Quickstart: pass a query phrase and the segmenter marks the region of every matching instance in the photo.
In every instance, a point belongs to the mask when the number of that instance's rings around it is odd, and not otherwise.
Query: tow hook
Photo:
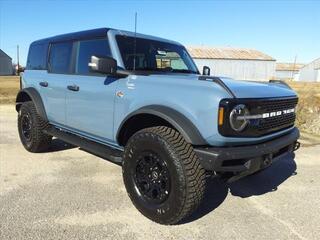
[[[265,167],[270,165],[272,162],[272,158],[273,158],[272,154],[270,154],[266,156],[263,161],[263,166],[265,166]]]
[[[295,151],[299,149],[300,147],[300,142],[296,141],[294,144],[294,147],[293,151]]]

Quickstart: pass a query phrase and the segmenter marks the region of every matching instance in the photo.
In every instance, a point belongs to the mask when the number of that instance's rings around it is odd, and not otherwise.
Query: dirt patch
[[[302,145],[304,147],[309,147],[313,146],[320,145],[320,135],[311,134],[302,130],[300,131],[301,137],[300,135],[299,141]]]
[[[309,83],[293,82],[288,84],[297,92],[299,97],[299,101],[297,109],[297,124],[301,130],[306,131],[304,132],[320,135],[320,83]]]
[[[3,104],[10,103],[14,103],[15,101],[16,96],[19,90],[20,84],[19,77],[17,76],[1,76],[0,79],[0,103]]]

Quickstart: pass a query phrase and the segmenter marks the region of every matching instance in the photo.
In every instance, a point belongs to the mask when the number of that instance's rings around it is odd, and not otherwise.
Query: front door
[[[98,39],[94,40],[87,40],[76,42],[76,52],[74,74],[71,79],[68,80],[66,99],[66,126],[72,130],[83,135],[99,140],[113,143],[113,119],[114,103],[117,81],[113,78],[102,75],[90,73],[89,67],[88,65],[92,56],[110,56],[110,50],[107,39]]]

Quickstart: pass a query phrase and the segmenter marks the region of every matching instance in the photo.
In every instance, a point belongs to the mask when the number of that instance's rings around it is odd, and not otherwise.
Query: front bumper
[[[286,154],[294,151],[299,148],[299,144],[297,141],[300,135],[298,129],[294,128],[290,133],[280,137],[260,144],[232,147],[199,147],[194,149],[199,158],[201,164],[206,170],[224,173],[232,173],[242,177],[253,173],[270,165],[274,159],[278,159],[280,155]]]

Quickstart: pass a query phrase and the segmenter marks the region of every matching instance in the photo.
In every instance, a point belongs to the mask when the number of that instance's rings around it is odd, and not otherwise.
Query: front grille
[[[283,110],[291,108],[293,108],[297,105],[298,101],[298,98],[291,98],[287,99],[271,99],[263,101],[257,101],[258,106],[256,107],[259,109],[263,109],[266,111],[276,111]],[[254,102],[256,102],[255,100]]]
[[[259,135],[263,135],[269,133],[293,126],[295,121],[296,115],[295,113],[291,113],[287,114],[282,115],[259,120],[259,122],[249,126],[259,133]],[[290,98],[288,99],[271,99],[264,101],[259,101],[251,107],[251,112],[255,112],[256,114],[268,112],[274,112],[286,110],[291,109],[296,107],[299,98]]]
[[[262,120],[260,123],[260,124],[257,129],[261,132],[270,131],[279,129],[293,125],[295,121],[295,114],[293,113],[283,116],[279,116],[271,118],[267,120]]]
[[[258,137],[262,136],[294,126],[296,116],[295,112],[272,117],[255,119],[249,120],[249,124],[243,131],[239,132],[233,131],[229,123],[229,121],[225,121],[223,125],[219,127],[219,131],[223,136],[242,137]],[[220,106],[222,106],[225,108],[225,112],[224,119],[229,119],[230,113],[235,106],[239,104],[243,104],[246,105],[251,115],[259,115],[264,113],[268,113],[281,111],[295,108],[298,102],[298,97],[286,97],[288,98],[248,99],[225,99],[220,102]]]

